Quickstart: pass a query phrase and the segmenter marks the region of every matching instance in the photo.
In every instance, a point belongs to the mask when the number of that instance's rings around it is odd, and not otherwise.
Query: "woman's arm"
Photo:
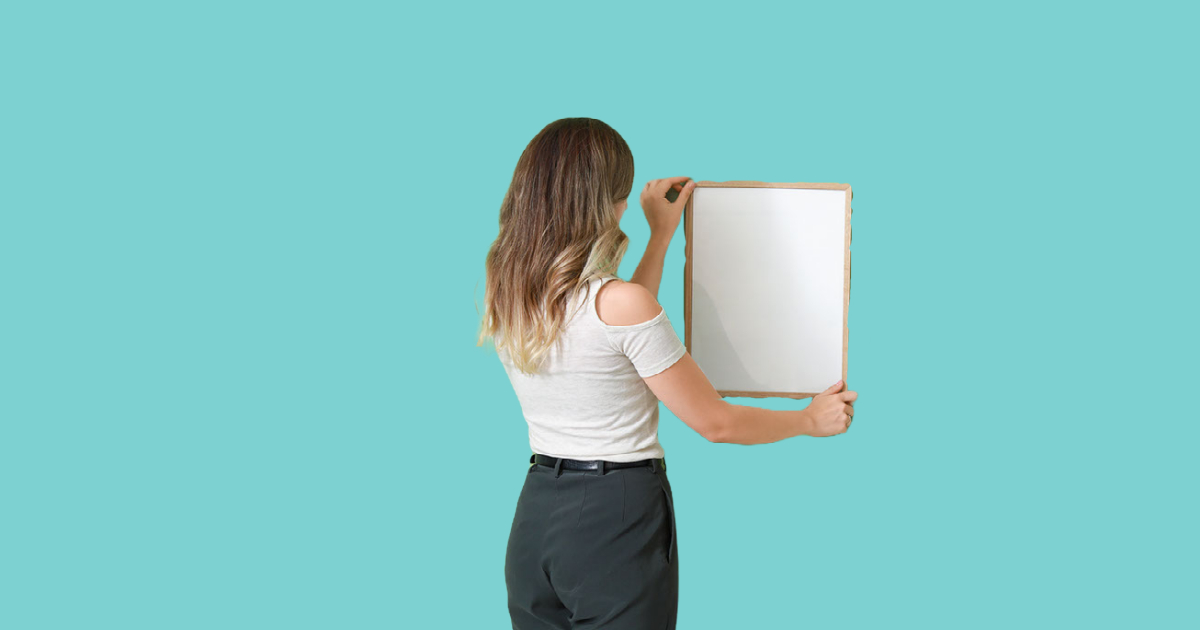
[[[646,249],[637,268],[630,281],[646,288],[654,295],[656,300],[661,280],[665,258],[672,234],[652,234]]]
[[[844,384],[840,381],[814,397],[807,407],[797,410],[773,410],[725,402],[690,355],[685,353],[678,361],[660,373],[644,378],[649,388],[678,418],[709,441],[749,445],[770,443],[802,435],[821,437],[842,434],[849,428],[857,393],[849,390],[843,391]]]
[[[773,410],[730,403],[722,398],[689,354],[684,354],[677,362],[662,372],[644,379],[651,391],[683,422],[709,441],[749,445],[770,443],[797,436],[815,434],[817,428],[808,407],[796,410]]]
[[[683,208],[695,187],[695,182],[686,177],[674,177],[662,179],[652,180],[646,184],[640,196],[640,201],[651,231],[651,236],[644,254],[630,282],[643,286],[657,299],[658,291],[661,280],[666,251],[680,221]],[[677,198],[672,202],[666,196],[670,189],[680,190]]]

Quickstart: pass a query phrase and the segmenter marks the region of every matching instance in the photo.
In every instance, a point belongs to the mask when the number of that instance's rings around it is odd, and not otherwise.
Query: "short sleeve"
[[[686,353],[686,348],[677,335],[664,309],[656,316],[648,321],[626,326],[615,326],[601,323],[610,342],[614,349],[629,358],[639,375],[644,378],[658,374],[672,365]]]

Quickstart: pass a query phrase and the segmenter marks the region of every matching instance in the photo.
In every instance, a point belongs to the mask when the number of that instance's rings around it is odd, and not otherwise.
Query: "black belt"
[[[557,458],[536,453],[530,456],[530,463],[542,465],[558,469],[565,470],[600,471],[602,475],[604,471],[614,469],[650,466],[656,470],[665,470],[665,458],[649,459],[627,462],[614,462],[603,460],[578,460],[563,458]]]

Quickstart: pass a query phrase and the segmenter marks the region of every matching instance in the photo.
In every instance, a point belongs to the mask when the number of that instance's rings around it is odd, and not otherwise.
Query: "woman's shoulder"
[[[626,282],[618,278],[614,278],[601,284],[596,296],[596,313],[602,323],[611,326],[627,326],[648,322],[661,314],[663,310],[654,295],[645,287],[636,283]]]

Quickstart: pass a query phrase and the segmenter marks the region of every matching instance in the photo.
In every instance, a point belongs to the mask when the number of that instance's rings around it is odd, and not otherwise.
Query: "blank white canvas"
[[[798,393],[820,393],[842,377],[844,306],[846,203],[847,191],[779,188],[700,188],[692,191],[691,355],[717,390]]]

